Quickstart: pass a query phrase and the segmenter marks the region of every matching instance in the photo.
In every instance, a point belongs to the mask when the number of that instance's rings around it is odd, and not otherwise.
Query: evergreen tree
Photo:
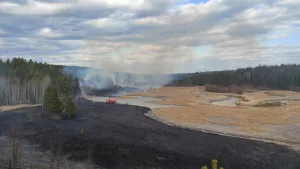
[[[73,89],[74,93],[74,97],[81,96],[81,90],[79,82],[79,79],[76,77],[75,76],[74,83],[74,91]]]
[[[70,118],[75,116],[76,114],[76,107],[74,103],[72,98],[69,98],[67,101],[65,108],[65,115],[66,113],[69,117]]]
[[[273,66],[263,65],[252,68],[251,67],[245,68],[240,68],[235,70],[231,70],[204,72],[198,72],[194,73],[173,75],[174,79],[169,85],[201,85],[210,84],[224,86],[228,87],[233,84],[240,85],[247,85],[255,87],[265,87],[274,89],[289,90],[300,91],[300,65],[293,64],[289,64],[285,65],[274,65]]]
[[[64,108],[63,103],[61,99],[61,95],[58,90],[59,89],[53,88],[52,91],[50,103],[51,105],[51,109],[52,107],[51,112],[52,112],[56,114],[61,114],[63,112]]]
[[[52,104],[51,100],[53,97],[53,91],[51,89],[53,88],[49,87],[48,87],[45,92],[44,97],[44,108],[45,112],[50,113],[48,112],[52,112]]]

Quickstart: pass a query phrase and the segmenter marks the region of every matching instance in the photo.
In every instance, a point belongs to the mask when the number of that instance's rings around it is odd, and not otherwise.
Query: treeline
[[[80,94],[80,89],[79,82],[77,78],[70,75],[64,73],[64,66],[58,65],[52,65],[38,62],[30,60],[28,61],[22,58],[13,58],[12,60],[8,59],[4,61],[0,58],[0,105],[28,104],[40,104],[46,102],[45,107],[47,111],[53,111],[53,106],[49,103],[54,100],[52,96],[53,94],[53,90],[57,90],[56,94],[58,95],[59,101],[63,104],[62,111],[64,113],[67,101],[73,102],[74,97]]]
[[[287,65],[282,64],[282,65],[267,66],[267,65],[258,66],[254,68],[249,67],[247,68],[242,68],[234,70],[215,71],[207,72],[199,72],[188,74],[179,78],[175,78],[170,84],[171,85],[179,86],[186,85],[203,85],[210,84],[224,86],[229,86],[234,84],[239,85],[247,85],[255,87],[264,87],[276,89],[287,90],[295,90],[299,91],[300,83],[300,64],[285,64]]]

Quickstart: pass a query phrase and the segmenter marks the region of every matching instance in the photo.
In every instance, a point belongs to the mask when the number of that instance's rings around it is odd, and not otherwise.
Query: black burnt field
[[[84,160],[88,155],[89,149],[92,149],[92,158],[94,163],[104,168],[155,168],[194,169],[199,168],[204,165],[210,165],[212,159],[218,159],[220,165],[226,169],[299,169],[300,163],[300,157],[299,153],[288,148],[274,144],[237,138],[222,136],[189,130],[166,125],[150,118],[144,115],[150,109],[142,107],[116,104],[110,105],[103,103],[95,103],[80,98],[76,103],[79,115],[77,119],[56,121],[54,120],[39,120],[31,122],[27,122],[23,125],[24,129],[24,135],[31,143],[40,145],[40,149],[48,149],[50,145],[47,143],[53,138],[63,140],[62,152],[67,155],[73,160]],[[40,112],[41,107],[31,107],[0,113],[0,132],[4,131],[9,123],[17,119],[21,121],[26,117],[26,113]]]

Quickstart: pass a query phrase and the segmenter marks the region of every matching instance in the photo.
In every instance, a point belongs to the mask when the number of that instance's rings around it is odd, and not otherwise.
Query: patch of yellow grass
[[[4,106],[0,106],[0,111],[7,111],[21,108],[28,107],[32,107],[40,105],[40,104],[31,105],[29,104],[18,104],[18,105]]]
[[[267,91],[272,92],[271,94],[264,91],[260,91],[252,93],[245,93],[237,96],[241,97],[238,102],[243,106],[230,107],[213,105],[206,101],[225,99],[230,95],[234,95],[235,94],[217,93],[205,92],[203,87],[167,87],[163,88],[145,92],[139,92],[130,94],[131,97],[136,95],[148,97],[158,97],[156,96],[168,97],[167,99],[160,101],[151,101],[160,104],[179,105],[183,107],[174,107],[157,109],[155,113],[159,117],[165,120],[173,121],[182,123],[217,124],[225,124],[235,126],[242,132],[253,133],[266,130],[268,125],[279,125],[294,124],[299,123],[292,118],[294,117],[300,117],[299,113],[300,107],[299,102],[291,101],[288,105],[279,107],[251,107],[261,101],[277,98],[281,96],[300,96],[300,94],[295,92],[277,91]],[[236,120],[230,121],[214,120],[212,117],[231,118]]]

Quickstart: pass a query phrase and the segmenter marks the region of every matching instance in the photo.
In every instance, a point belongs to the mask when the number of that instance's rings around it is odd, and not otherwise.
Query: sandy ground
[[[126,99],[118,99],[118,97],[116,97],[118,103],[121,104],[127,104],[139,106],[148,107],[152,109],[161,108],[175,107],[179,107],[180,106],[172,105],[168,105],[153,103],[154,102],[158,102],[162,100],[163,99],[158,98],[146,97],[138,96],[136,97],[126,97]],[[106,100],[107,99],[112,97],[102,97],[90,96],[86,96],[85,99],[90,100],[96,102],[105,102]]]
[[[120,97],[124,99],[124,100],[138,96],[162,98],[164,100],[155,100],[149,102],[170,105],[177,105],[182,107],[156,108],[155,109],[154,115],[158,118],[176,125],[207,131],[226,134],[233,135],[278,141],[299,144],[300,142],[300,116],[299,112],[300,108],[300,93],[285,91],[260,91],[245,93],[241,95],[212,93],[204,91],[203,87],[167,87],[146,92],[132,93],[126,96]],[[252,106],[266,100],[283,100],[288,101],[288,104],[280,107],[254,107]],[[235,101],[229,100],[236,96],[237,107],[231,104]]]
[[[22,108],[27,107],[32,107],[40,105],[38,104],[34,105],[26,104],[17,104],[19,105],[5,106],[0,106],[0,112],[11,110]]]

